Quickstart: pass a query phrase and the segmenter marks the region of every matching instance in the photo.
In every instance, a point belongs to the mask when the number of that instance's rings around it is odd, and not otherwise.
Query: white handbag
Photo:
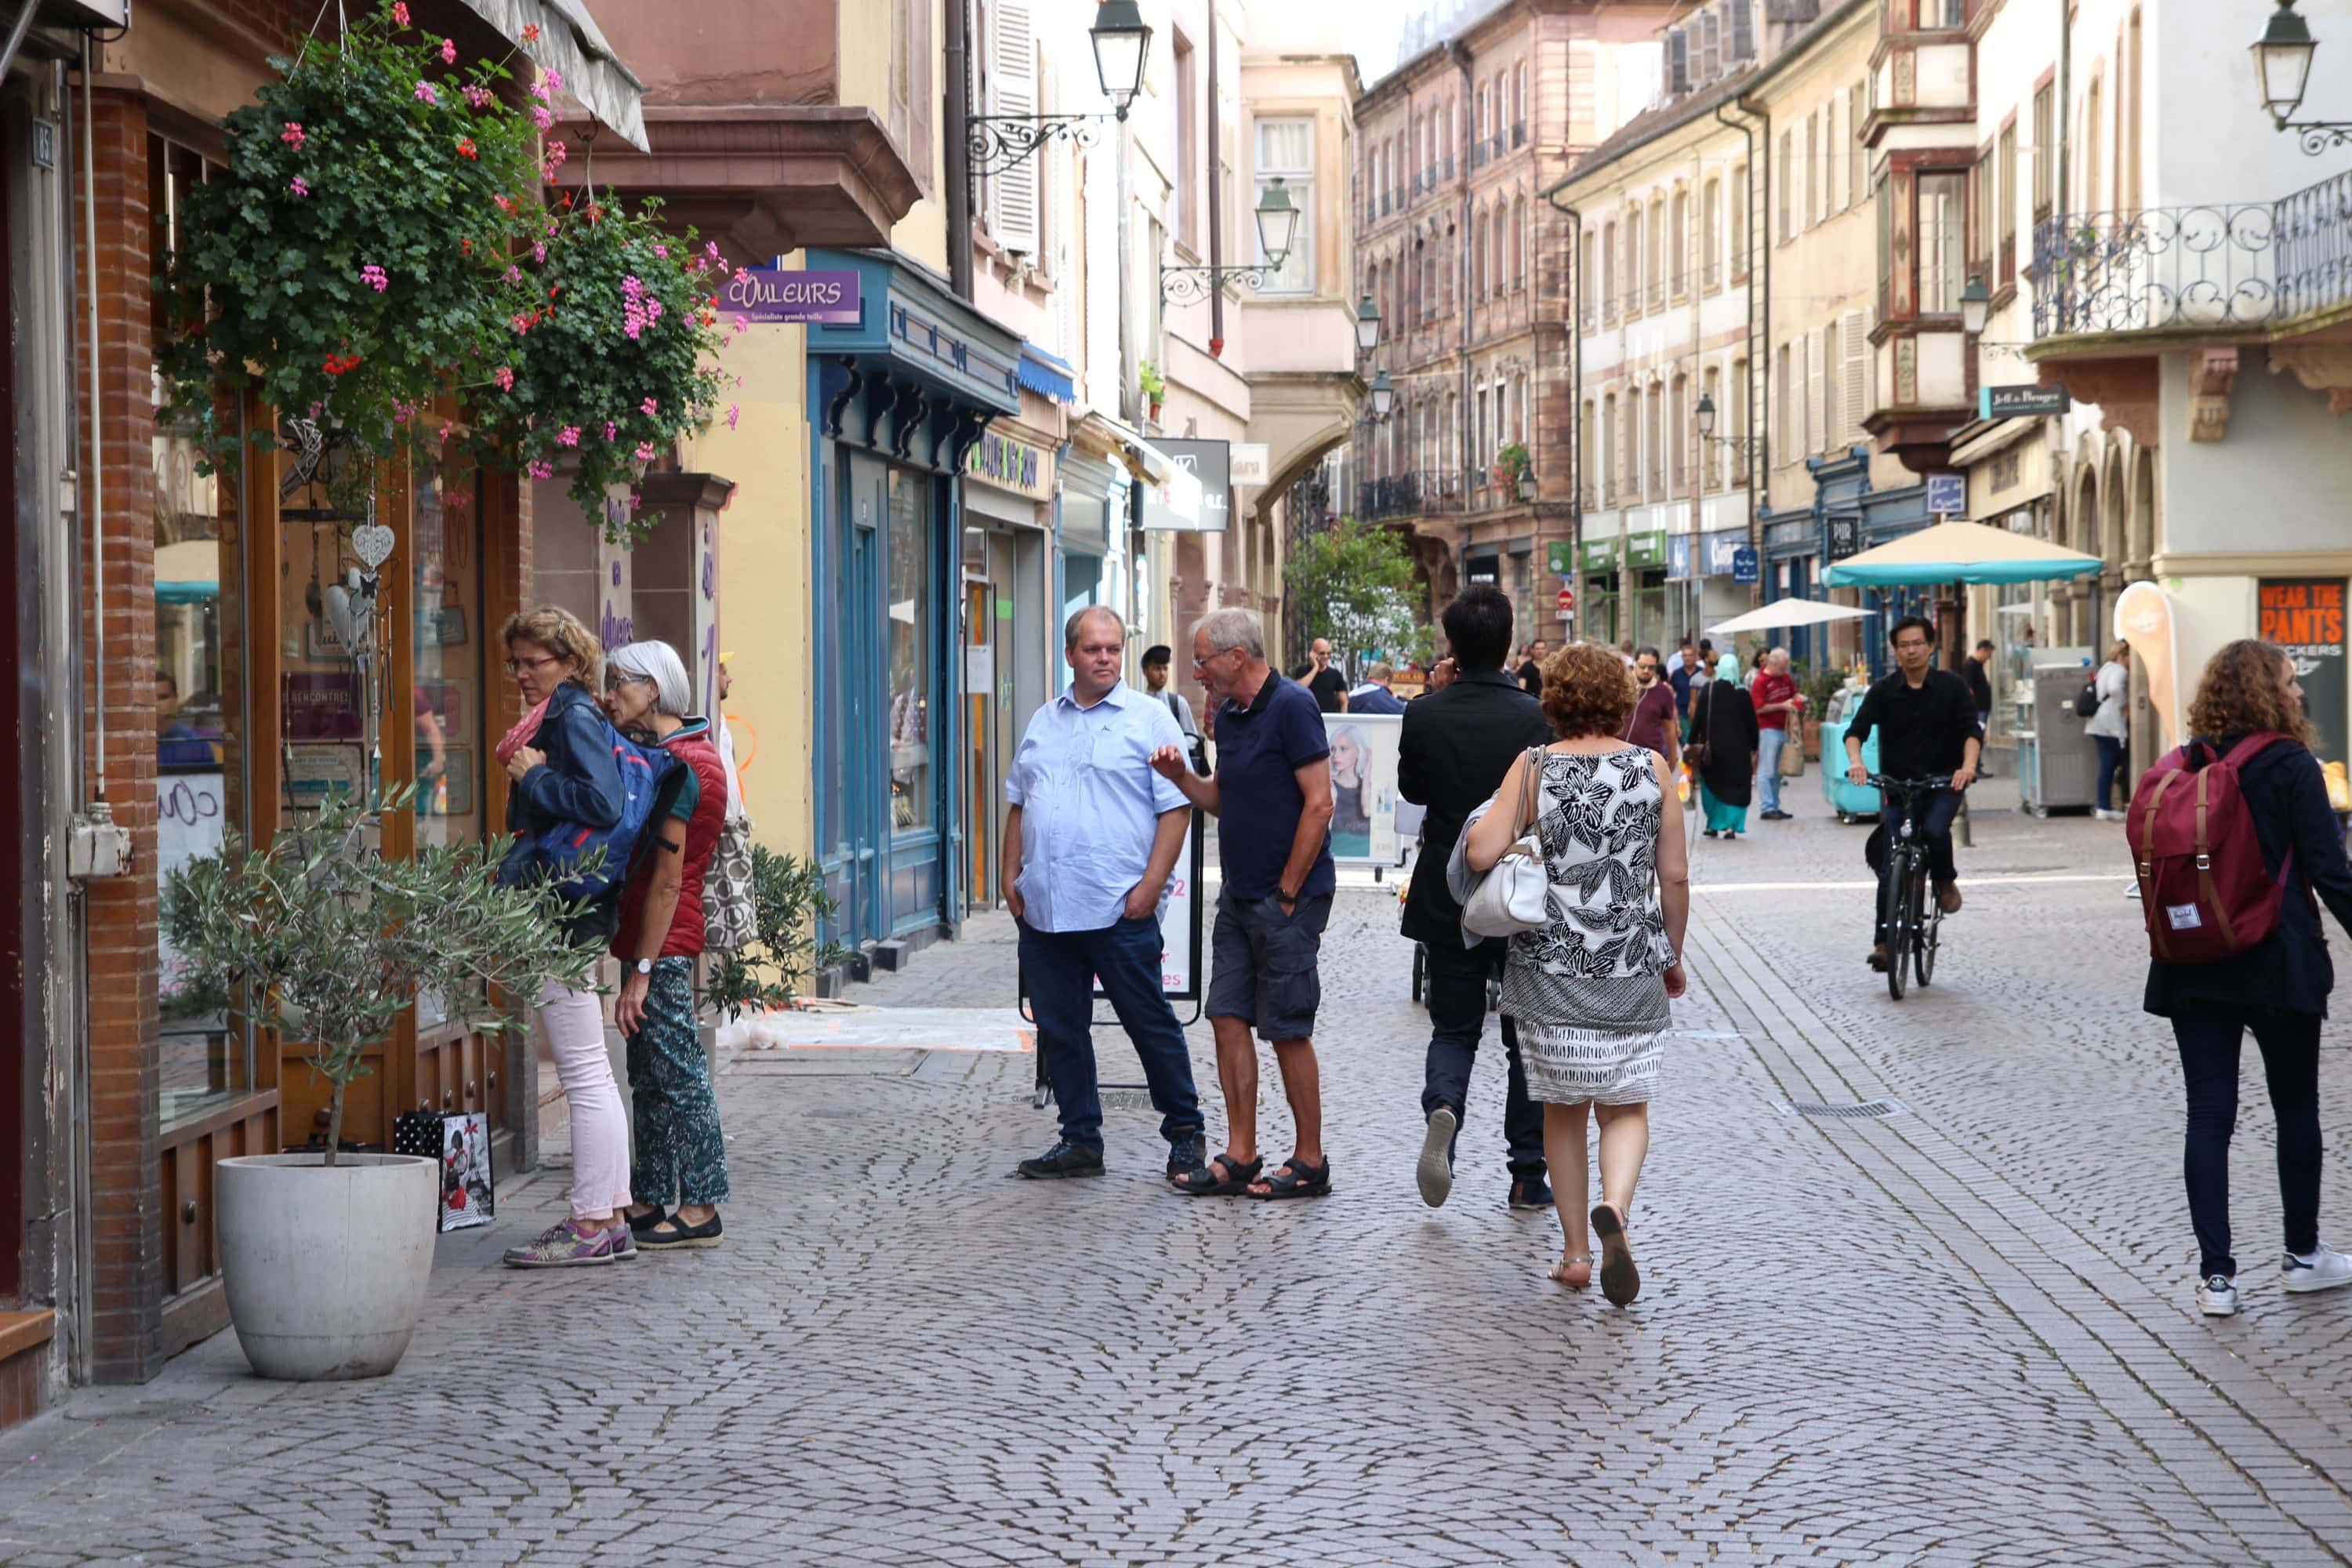
[[[1529,750],[1517,816],[1528,828],[1480,879],[1465,904],[1461,923],[1465,931],[1480,938],[1507,937],[1549,924],[1549,879],[1538,832],[1529,820],[1528,806],[1541,757],[1539,749]]]

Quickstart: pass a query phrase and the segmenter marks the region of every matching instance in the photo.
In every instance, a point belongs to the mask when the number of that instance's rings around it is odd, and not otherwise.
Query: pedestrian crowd
[[[1512,644],[1509,600],[1483,584],[1457,595],[1442,616],[1448,647],[1410,703],[1395,697],[1385,664],[1350,688],[1321,638],[1293,679],[1270,667],[1255,615],[1221,608],[1192,628],[1192,668],[1208,700],[1201,726],[1166,684],[1171,649],[1148,649],[1144,695],[1122,684],[1126,626],[1108,607],[1081,609],[1065,628],[1070,688],[1034,717],[1011,766],[1002,896],[1018,921],[1022,972],[1061,1122],[1054,1148],[1018,1165],[1033,1180],[1100,1175],[1106,1163],[1091,1026],[1097,984],[1137,1047],[1168,1146],[1167,1183],[1192,1198],[1317,1199],[1334,1192],[1315,1043],[1321,944],[1333,903],[1334,751],[1326,713],[1401,715],[1396,793],[1425,809],[1401,929],[1423,950],[1429,1022],[1415,1184],[1430,1207],[1448,1201],[1473,1067],[1497,991],[1510,1208],[1555,1211],[1563,1244],[1549,1278],[1626,1305],[1642,1289],[1631,1236],[1674,999],[1685,994],[1689,879],[1683,767],[1691,773],[1707,838],[1738,838],[1752,805],[1780,822],[1781,766],[1806,709],[1784,649],[1769,649],[1745,680],[1737,654],[1684,639],[1671,656],[1636,646]],[[2270,900],[2251,917],[2193,892],[2184,913],[2151,904],[2147,1009],[2173,1022],[2190,1106],[2184,1167],[2201,1261],[2198,1304],[2216,1316],[2237,1310],[2225,1174],[2242,1035],[2255,1036],[2278,1119],[2287,1289],[2306,1292],[2352,1282],[2352,1263],[2318,1238],[2317,1044],[2332,976],[2316,912],[2321,901],[2352,931],[2352,871],[2302,713],[2293,662],[2270,644],[2242,642],[2215,657],[2189,719],[2196,740],[2141,782],[2147,794],[2168,769],[2191,776],[2200,836],[2210,791],[2250,820],[2236,849]],[[1844,735],[1848,778],[1903,780],[1941,912],[1961,908],[1950,828],[1980,763],[1990,687],[1983,645],[1954,673],[1934,668],[1934,627],[1906,616],[1888,637],[1895,668],[1864,693]],[[1225,1133],[1213,1153],[1182,1032],[1161,985],[1160,916],[1195,812],[1217,818],[1221,869],[1206,991]],[[1260,1145],[1257,1042],[1270,1045],[1293,1126],[1286,1154]],[[2143,884],[2164,848],[2157,808],[2135,801],[2132,834]],[[2200,918],[2237,938],[2218,957],[2158,933]],[[2102,707],[2128,691],[2125,649],[2094,678]],[[1891,825],[1882,822],[1864,855],[1883,876]],[[1886,963],[1889,933],[1879,911],[1871,963]]]

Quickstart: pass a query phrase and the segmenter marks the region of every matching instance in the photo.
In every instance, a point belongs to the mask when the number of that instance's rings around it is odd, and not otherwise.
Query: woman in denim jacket
[[[528,711],[496,748],[510,779],[507,826],[520,837],[500,865],[499,881],[511,886],[542,874],[535,838],[559,822],[609,828],[620,820],[625,797],[608,725],[594,695],[602,673],[602,652],[595,636],[567,610],[543,606],[512,617],[504,627],[508,669],[519,687]],[[620,1212],[630,1201],[628,1126],[604,1045],[603,1001],[595,989],[571,990],[551,983],[534,1001],[570,1107],[574,1167],[570,1216],[505,1256],[506,1263],[521,1268],[600,1265],[635,1255],[631,1233]],[[614,933],[618,908],[616,889],[597,899],[569,923],[568,934],[574,944],[603,946]]]

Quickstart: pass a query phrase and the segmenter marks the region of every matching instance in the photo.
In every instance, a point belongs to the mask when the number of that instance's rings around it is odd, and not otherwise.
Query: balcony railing
[[[2064,215],[2037,224],[2034,234],[2034,334],[2037,339],[2077,334],[2239,328],[2266,324],[2280,313],[2280,216],[2300,195],[2277,204],[2236,204]]]
[[[1358,517],[1371,521],[1461,511],[1465,509],[1465,475],[1457,469],[1415,471],[1362,482],[1359,487]]]
[[[2276,203],[2273,229],[2277,251],[2278,317],[2284,319],[2352,300],[2352,172],[2336,175]]]

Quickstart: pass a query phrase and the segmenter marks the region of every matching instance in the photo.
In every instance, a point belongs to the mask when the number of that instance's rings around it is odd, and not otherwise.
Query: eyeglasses
[[[546,656],[541,658],[523,659],[509,658],[503,661],[503,668],[509,675],[517,675],[527,669],[535,670],[542,667],[563,662],[559,657]]]
[[[615,668],[608,668],[604,682],[604,688],[607,692],[617,692],[623,686],[635,682],[651,683],[652,677],[633,674]]]
[[[1894,643],[1895,649],[1897,653],[1924,651],[1932,646],[1928,641],[1922,639],[1905,640]]]

